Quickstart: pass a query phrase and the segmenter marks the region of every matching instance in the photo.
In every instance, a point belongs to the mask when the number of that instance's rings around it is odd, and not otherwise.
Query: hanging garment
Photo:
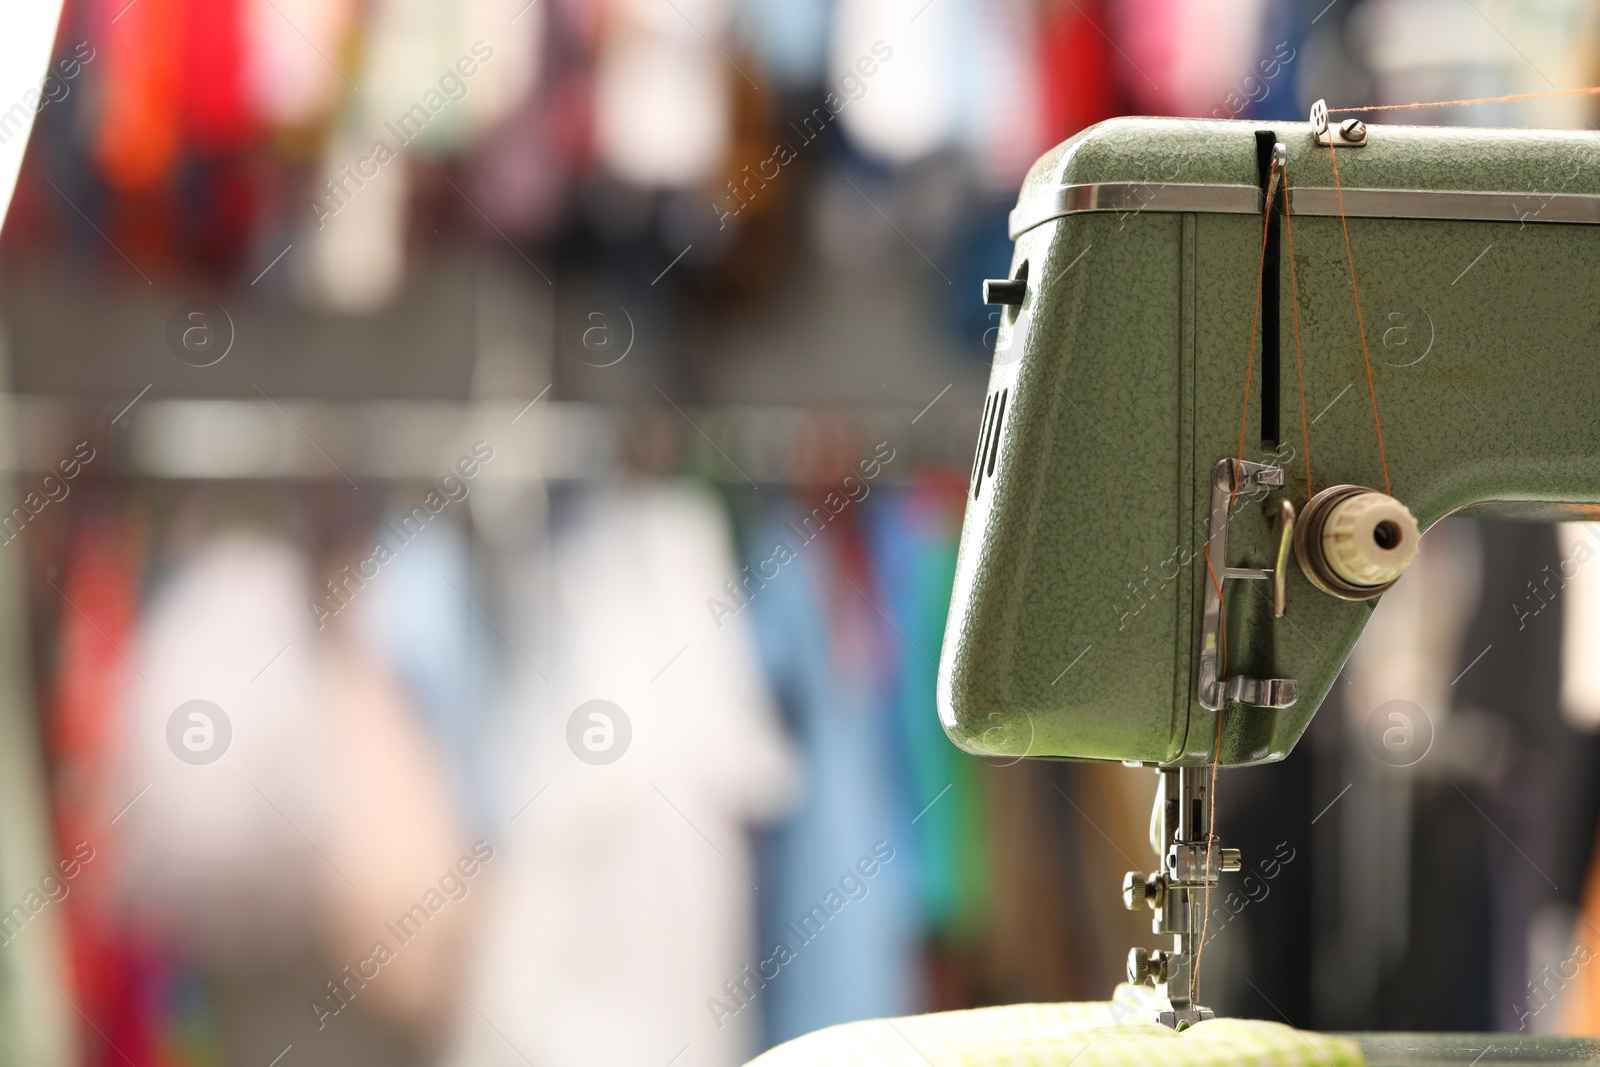
[[[154,1043],[154,1026],[133,984],[135,948],[130,942],[119,886],[120,859],[114,819],[135,794],[126,792],[117,770],[117,747],[124,732],[123,716],[131,684],[139,684],[121,650],[133,648],[137,581],[128,543],[131,529],[107,516],[96,516],[75,531],[68,563],[60,583],[63,597],[71,606],[60,616],[59,665],[48,728],[56,765],[55,811],[57,831],[56,851],[75,860],[64,900],[74,997],[91,1024],[105,1032],[102,1040],[83,1035],[92,1063],[105,1063],[120,1048],[143,1058]]]
[[[76,1061],[97,1067],[119,1058],[118,1047],[140,1056],[152,1046],[159,1023],[145,1009],[134,982],[134,955],[120,904],[117,829],[112,821],[131,797],[113,776],[126,688],[132,676],[121,650],[132,647],[136,585],[129,527],[106,515],[92,514],[71,534],[62,568],[46,572],[45,590],[60,604],[57,631],[48,642],[54,669],[48,683],[43,726],[52,763],[52,810],[55,834],[45,859],[32,863],[30,870],[49,872],[48,882],[35,873],[32,898],[17,893],[14,878],[6,887],[7,897],[37,910],[22,930],[4,926],[5,953],[16,953],[71,997],[78,1009],[67,1025],[78,1032]],[[43,1055],[16,1057],[16,1062],[67,1062]],[[7,728],[14,746],[20,743],[13,724]],[[65,1007],[59,993],[46,988],[52,998]],[[41,1004],[48,1022],[51,1004]]]
[[[752,570],[765,580],[749,599],[766,668],[794,733],[806,753],[806,798],[791,819],[771,833],[763,875],[763,960],[777,959],[776,975],[762,991],[770,1044],[849,1020],[913,1012],[923,1001],[918,979],[918,951],[925,924],[917,896],[917,807],[911,807],[894,700],[894,685],[901,656],[922,656],[936,663],[937,645],[923,650],[910,645],[883,619],[883,588],[871,567],[864,538],[850,509],[833,516],[823,504],[808,515],[791,504],[761,520],[751,544]]]
[[[380,136],[380,127],[351,120],[341,124],[331,139],[321,167],[321,182],[300,221],[307,229],[301,242],[308,251],[302,266],[301,289],[309,302],[348,314],[370,313],[387,305],[397,295],[405,277],[405,216],[412,180],[405,159]]]
[[[774,88],[781,90],[813,89],[824,80],[833,10],[832,0],[739,0],[738,27],[740,37],[748,43]]]
[[[1042,140],[1052,146],[1095,123],[1123,112],[1112,64],[1119,61],[1101,30],[1107,26],[1106,5],[1098,0],[1077,0],[1073,3],[1048,3],[1040,15],[1039,56]]]
[[[972,67],[963,46],[973,32],[968,0],[927,4],[921,0],[839,0],[830,60],[830,102],[825,102],[861,150],[873,159],[897,165],[908,164],[954,144],[960,129],[961,100],[959,78]]]
[[[709,183],[729,144],[732,118],[728,78],[750,76],[735,69],[714,42],[726,39],[730,13],[724,0],[683,0],[682,11],[646,0],[619,0],[601,43],[595,73],[595,142],[600,163],[616,177],[640,187],[681,189]]]
[[[463,857],[471,857],[473,841],[464,812],[482,780],[473,761],[473,710],[492,696],[473,609],[467,535],[446,518],[401,541],[401,515],[373,535],[394,550],[375,575],[354,591],[350,611],[330,624],[326,650],[336,819],[329,846],[330,863],[342,873],[325,879],[332,904],[330,942],[336,960],[369,960],[380,942],[393,956],[357,998],[415,1032],[439,1027],[455,1005],[450,988],[479,898],[473,897],[475,881],[450,872]]]
[[[361,645],[405,691],[406,701],[416,709],[429,749],[442,756],[450,809],[469,815],[471,823],[485,828],[492,802],[482,771],[484,737],[481,711],[495,696],[489,640],[498,640],[477,614],[470,536],[460,525],[448,520],[433,523],[397,550],[393,558],[361,592],[354,611]],[[402,516],[394,516],[376,536],[397,540]]]
[[[560,225],[564,194],[571,180],[586,168],[592,140],[592,89],[586,68],[586,41],[560,6],[537,3],[516,18],[527,27],[539,65],[538,75],[498,122],[471,145],[466,188],[478,210],[502,232],[513,237],[540,236]]]
[[[1046,139],[1044,119],[1048,105],[1041,90],[1040,12],[1033,0],[974,0],[972,15],[974,33],[968,66],[972,71],[970,90],[963,93],[962,135],[981,164],[985,186],[1009,200],[1036,159],[1058,141]]]
[[[356,968],[368,981],[355,992],[354,1003],[382,1012],[414,1032],[438,1028],[455,1005],[447,981],[456,977],[456,963],[476,900],[471,900],[471,883],[452,872],[458,859],[471,855],[472,842],[463,830],[449,782],[449,769],[425,727],[424,717],[369,642],[346,642],[338,634],[324,643],[331,786],[331,826],[322,846],[328,860],[319,871],[331,904],[328,941],[333,959]]]
[[[629,1067],[659,1059],[683,1067],[734,1067],[755,1051],[755,1009],[719,1016],[707,1007],[760,963],[753,931],[757,875],[745,828],[773,817],[794,799],[796,771],[771,709],[744,616],[715,627],[704,604],[737,577],[725,518],[713,495],[687,483],[601,489],[556,505],[565,520],[555,534],[547,562],[505,593],[513,616],[503,628],[510,677],[507,713],[517,730],[504,744],[506,785],[476,957],[463,986],[458,1029],[445,1062],[476,1067],[536,1063]]]
[[[988,850],[980,761],[956,748],[943,731],[936,706],[937,666],[954,581],[957,545],[965,495],[965,483],[943,472],[921,476],[908,491],[896,492],[871,514],[872,558],[885,590],[884,608],[903,635],[908,651],[898,657],[895,699],[899,743],[907,755],[909,794],[906,802],[916,813],[918,884],[931,933],[945,938],[969,939],[978,932],[990,902],[993,862]]]
[[[506,118],[543,78],[546,17],[543,4],[534,0],[469,0],[451,6],[459,12],[459,40],[470,50],[472,43],[482,40],[493,49],[492,61],[479,64],[462,99],[469,139],[481,139]]]
[[[141,684],[124,652],[136,648],[136,556],[142,540],[138,525],[91,505],[89,514],[73,532],[64,574],[49,581],[68,609],[61,617],[58,666],[48,726],[56,762],[55,797],[58,859],[51,865],[52,882],[40,882],[66,921],[72,982],[60,985],[86,1024],[80,1034],[85,1064],[102,1067],[118,1063],[165,1063],[173,1055],[196,1067],[221,1063],[217,1016],[208,995],[196,982],[192,966],[131,920],[124,902],[124,851],[118,838],[124,814],[143,798],[120,778],[119,751],[126,735],[125,715],[131,687]],[[46,932],[28,929],[26,938],[46,936]]]
[[[355,91],[348,79],[350,52],[348,45],[358,8],[357,0],[247,0],[245,29],[247,44],[245,71],[247,91],[253,111],[265,125],[278,128],[311,128],[325,125],[346,93]]]
[[[196,547],[154,593],[129,652],[131,662],[118,779],[129,798],[145,790],[119,821],[125,849],[124,890],[136,917],[191,956],[222,965],[284,959],[314,943],[328,842],[326,711],[315,666],[312,617],[305,606],[309,578],[299,554],[280,542],[257,534],[229,533]]]
[[[181,248],[189,262],[217,274],[235,273],[255,237],[259,163],[245,154],[256,128],[245,79],[245,36],[246,0],[207,0],[190,4],[185,14],[180,105],[185,164],[177,168],[178,196],[187,209],[178,215]]]
[[[508,3],[494,5],[503,9],[501,18],[491,14],[486,0],[463,5],[443,0],[381,0],[369,10],[359,82],[363,91],[350,101],[352,110],[361,114],[360,125],[388,141],[392,149],[420,158],[450,155],[461,148],[470,129],[469,111],[480,103],[466,104],[476,92],[483,104],[494,100],[484,118],[492,121],[516,93],[530,57],[526,27],[510,22],[517,6]]]
[[[99,0],[104,35],[97,73],[108,88],[101,99],[95,138],[97,162],[110,186],[125,191],[149,191],[167,182],[181,145],[185,33],[191,0],[164,0],[128,5],[112,0]]]
[[[1260,55],[1261,27],[1267,6],[1264,0],[1199,0],[1190,3],[1173,0],[1116,0],[1110,7],[1108,23],[1101,26],[1111,37],[1120,55],[1113,67],[1124,90],[1133,98],[1140,114],[1209,116],[1243,77],[1254,73]],[[1210,31],[1221,24],[1231,28],[1225,35]]]
[[[182,39],[188,44],[181,57],[183,90],[181,96],[182,132],[191,149],[208,154],[239,147],[249,138],[254,120],[245,79],[245,23],[248,0],[205,0],[189,5]]]
[[[351,97],[327,146],[309,205],[305,289],[310,300],[349,313],[370,312],[386,305],[398,292],[405,276],[405,227],[415,164],[461,152],[471,133],[489,128],[506,116],[531,82],[539,24],[521,20],[511,0],[477,0],[465,5],[438,0],[381,0],[371,10],[358,78],[363,90]],[[463,218],[475,215],[469,204]]]

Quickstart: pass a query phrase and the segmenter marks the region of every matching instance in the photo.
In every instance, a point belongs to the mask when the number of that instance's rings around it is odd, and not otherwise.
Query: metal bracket
[[[1309,118],[1318,146],[1358,148],[1366,144],[1368,131],[1365,123],[1355,118],[1346,119],[1336,127],[1330,127],[1328,110],[1325,100],[1319,99],[1312,106]]]
[[[1294,542],[1295,510],[1286,500],[1280,504],[1279,548],[1272,568],[1263,569],[1228,566],[1227,545],[1231,506],[1237,496],[1283,487],[1285,474],[1279,467],[1224,457],[1214,465],[1212,473],[1212,502],[1207,549],[1209,568],[1206,576],[1198,691],[1201,706],[1216,711],[1229,701],[1268,708],[1287,708],[1298,699],[1298,684],[1296,679],[1260,679],[1237,676],[1220,679],[1218,661],[1222,630],[1222,585],[1229,579],[1273,581],[1273,615],[1280,618],[1283,614],[1288,548]]]

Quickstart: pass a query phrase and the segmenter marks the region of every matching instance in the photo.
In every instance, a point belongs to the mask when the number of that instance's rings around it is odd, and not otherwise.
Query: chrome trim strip
[[[1552,223],[1600,225],[1600,196],[1586,194],[1364,189],[1343,190],[1345,217]],[[1013,240],[1030,228],[1069,214],[1096,211],[1138,212],[1143,211],[1241,214],[1255,214],[1261,211],[1261,191],[1255,186],[1109,183],[1060,187],[1020,203],[1009,215],[1009,231]],[[1340,213],[1337,192],[1329,187],[1290,188],[1291,210],[1300,215],[1337,217]]]
[[[1137,212],[1145,211],[1255,214],[1261,210],[1261,190],[1258,186],[1131,183],[1106,183],[1059,187],[1021,203],[1009,214],[1009,232],[1013,240],[1027,229],[1067,214],[1095,211]]]
[[[1600,224],[1600,195],[1412,190],[1348,189],[1343,192],[1344,214],[1349,217],[1584,224]],[[1291,189],[1291,210],[1297,214],[1336,217],[1340,214],[1337,191],[1329,188]]]

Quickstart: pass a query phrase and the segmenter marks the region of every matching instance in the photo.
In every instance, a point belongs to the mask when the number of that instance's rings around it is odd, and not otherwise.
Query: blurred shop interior
[[[1151,775],[1121,767],[975,760],[946,742],[933,705],[934,682],[995,325],[978,283],[1010,271],[1006,217],[1027,166],[1048,147],[1105,117],[1143,113],[1303,122],[1313,99],[1357,103],[1482,97],[1596,83],[1600,33],[1593,4],[1551,0],[69,0],[0,252],[0,313],[12,473],[0,536],[6,750],[0,807],[0,981],[15,1062],[105,1065],[317,1064],[734,1067],[769,1045],[842,1020],[1008,1002],[1106,999],[1148,922],[1119,908],[1122,871],[1147,869]],[[1600,888],[1590,870],[1600,804],[1600,569],[1590,528],[1457,519],[1428,535],[1421,562],[1383,605],[1308,738],[1283,765],[1222,776],[1218,834],[1244,848],[1247,875],[1205,953],[1205,996],[1219,1010],[1320,1029],[1600,1031],[1600,987],[1562,977],[1581,930],[1600,932]],[[1588,127],[1592,97],[1412,113],[1423,123]],[[1403,697],[1425,711],[1429,759],[1399,767],[1371,742],[1379,705]]]

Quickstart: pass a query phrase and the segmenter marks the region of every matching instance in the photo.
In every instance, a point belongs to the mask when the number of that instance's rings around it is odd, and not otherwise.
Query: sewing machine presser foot
[[[1196,967],[1200,954],[1207,889],[1220,881],[1220,873],[1239,871],[1242,859],[1238,850],[1219,848],[1210,836],[1210,769],[1202,767],[1162,768],[1152,821],[1152,844],[1160,845],[1161,869],[1153,873],[1127,872],[1123,885],[1124,904],[1132,911],[1146,906],[1153,911],[1152,932],[1173,937],[1171,950],[1131,949],[1129,956],[1127,978],[1134,985],[1153,985],[1166,1002],[1155,1009],[1156,1021],[1178,1030],[1213,1017],[1214,1013],[1196,1001]]]

